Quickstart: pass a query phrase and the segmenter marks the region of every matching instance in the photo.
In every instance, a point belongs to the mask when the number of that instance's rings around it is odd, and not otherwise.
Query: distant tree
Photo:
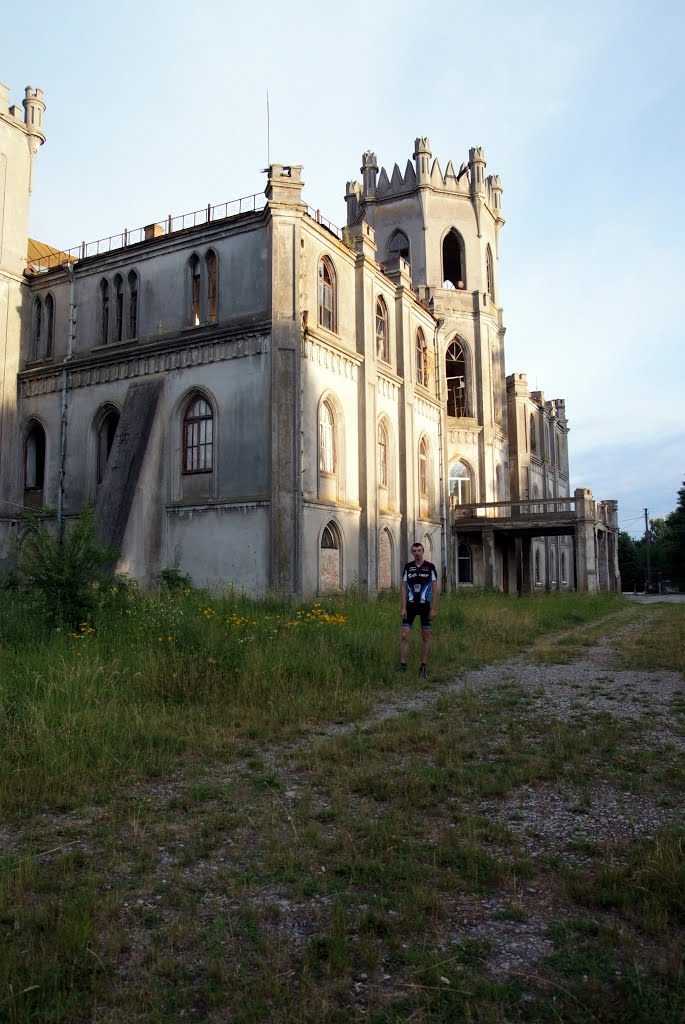
[[[623,590],[643,589],[645,580],[645,557],[643,549],[644,542],[637,542],[625,531],[620,531],[618,539],[618,551],[619,569],[621,577],[621,585]]]
[[[681,591],[685,591],[685,482],[678,492],[678,503],[675,510],[667,517],[666,522],[668,530],[667,547],[669,572],[672,584],[678,585]]]

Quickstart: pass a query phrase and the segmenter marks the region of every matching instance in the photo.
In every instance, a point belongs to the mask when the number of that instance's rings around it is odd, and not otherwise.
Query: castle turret
[[[479,194],[485,192],[485,173],[486,163],[484,151],[481,147],[477,147],[469,149],[469,162],[471,190],[472,194]]]
[[[430,162],[432,154],[430,147],[430,141],[427,137],[415,138],[415,144],[414,157],[416,172],[416,181],[418,185],[426,185],[430,184]]]
[[[43,115],[46,107],[43,97],[43,90],[39,88],[34,90],[30,85],[25,90],[25,97],[23,101],[24,113],[24,123],[26,128],[27,140],[31,157],[31,167],[29,173],[29,192],[32,192],[32,173],[33,159],[46,138],[42,126]]]
[[[354,224],[359,214],[362,194],[362,185],[357,181],[347,181],[346,186],[345,198],[347,209],[347,224],[350,225]]]
[[[362,167],[359,169],[362,175],[363,189],[363,194],[365,199],[371,199],[375,198],[378,169],[376,154],[369,150],[364,152],[362,159]]]

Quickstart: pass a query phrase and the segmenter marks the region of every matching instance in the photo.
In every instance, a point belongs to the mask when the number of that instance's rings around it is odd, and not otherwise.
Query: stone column
[[[584,488],[577,488],[574,493],[575,501],[575,523],[574,542],[576,586],[577,591],[581,593],[596,593],[598,589],[598,578],[595,533],[595,520],[594,503],[591,490]]]
[[[484,576],[484,587],[495,587],[495,552],[494,531],[486,528],[483,532],[483,554]]]

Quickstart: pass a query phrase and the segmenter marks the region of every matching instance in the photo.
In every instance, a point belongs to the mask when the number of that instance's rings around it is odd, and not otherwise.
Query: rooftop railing
[[[334,235],[338,240],[342,240],[342,233],[341,229],[331,222],[321,214],[320,210],[307,206],[307,215]]]
[[[125,229],[120,233],[90,242],[85,242],[66,250],[55,250],[43,256],[30,260],[29,268],[38,274],[66,264],[104,254],[159,237],[165,237],[178,232],[208,224],[241,214],[258,211],[264,208],[266,200],[262,192],[215,205],[209,204],[202,209],[176,216],[169,214],[165,219],[134,229]]]

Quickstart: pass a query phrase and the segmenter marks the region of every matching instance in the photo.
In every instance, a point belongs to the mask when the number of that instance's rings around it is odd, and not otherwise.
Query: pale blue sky
[[[681,307],[685,277],[683,187],[685,156],[683,133],[685,5],[675,0],[568,2],[408,3],[239,3],[126,0],[110,5],[75,0],[67,6],[36,0],[19,16],[2,20],[0,79],[10,85],[12,102],[20,102],[27,83],[45,89],[47,143],[37,158],[30,230],[36,237],[63,248],[263,189],[266,158],[265,90],[271,94],[271,159],[304,164],[305,198],[337,224],[344,223],[344,181],[359,176],[361,152],[373,147],[381,164],[405,166],[416,135],[428,135],[443,168],[450,157],[458,167],[473,144],[485,147],[489,173],[500,173],[505,190],[499,292],[505,314],[507,372],[527,372],[531,386],[566,400],[570,426],[572,486],[590,485],[596,497],[616,497],[623,527],[638,533],[643,506],[655,517],[671,512],[685,474],[684,356]]]

